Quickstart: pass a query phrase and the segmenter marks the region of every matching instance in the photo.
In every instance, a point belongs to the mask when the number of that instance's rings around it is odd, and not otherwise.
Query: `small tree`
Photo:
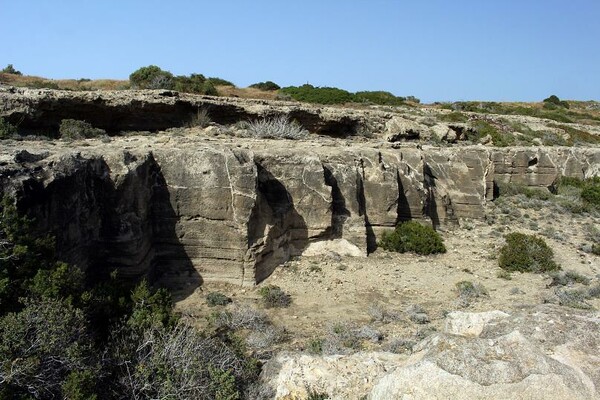
[[[12,64],[9,64],[0,72],[4,73],[16,75],[22,75],[22,73],[14,68]]]
[[[163,70],[157,66],[153,65],[140,68],[131,74],[129,78],[132,87],[138,89],[172,89],[174,86],[174,79],[171,72]]]

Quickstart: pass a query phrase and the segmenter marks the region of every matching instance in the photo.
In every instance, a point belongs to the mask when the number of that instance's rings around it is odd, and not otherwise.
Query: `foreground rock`
[[[225,139],[218,140],[195,137],[157,135],[113,139],[108,143],[98,140],[71,142],[24,142],[4,141],[0,154],[0,193],[17,194],[20,208],[38,221],[38,229],[55,234],[61,257],[85,269],[92,267],[100,273],[117,268],[123,276],[161,275],[174,284],[196,286],[207,280],[253,285],[269,276],[276,267],[296,254],[322,252],[318,242],[330,241],[345,254],[367,254],[373,250],[382,231],[393,227],[400,221],[415,219],[437,226],[451,224],[462,218],[483,218],[486,204],[493,199],[496,185],[509,182],[544,189],[550,187],[559,176],[587,177],[599,174],[600,149],[570,148],[526,148],[492,149],[479,146],[459,148],[412,147],[392,148],[377,144],[353,146],[341,141],[328,142]]]
[[[316,356],[280,354],[267,364],[262,375],[263,391],[279,399],[305,398],[308,392],[326,393],[333,399],[403,399],[594,399],[600,398],[600,315],[564,309],[552,306],[541,306],[510,316],[499,313],[483,315],[461,313],[453,315],[454,326],[472,327],[475,320],[482,328],[480,336],[473,336],[473,329],[467,328],[462,336],[460,329],[452,328],[456,334],[436,333],[416,345],[411,355],[403,356],[386,353],[360,353],[348,356]]]

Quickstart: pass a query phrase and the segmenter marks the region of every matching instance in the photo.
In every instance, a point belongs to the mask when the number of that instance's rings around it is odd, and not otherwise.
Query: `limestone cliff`
[[[100,140],[73,142],[33,142],[3,141],[0,153],[0,192],[16,194],[21,209],[36,219],[39,229],[55,233],[61,258],[97,272],[118,268],[124,276],[161,275],[171,282],[201,283],[204,279],[251,285],[268,277],[275,267],[318,241],[341,239],[366,254],[374,249],[381,231],[407,219],[420,219],[441,227],[460,218],[484,218],[486,204],[493,200],[496,184],[510,182],[548,189],[560,175],[582,178],[600,173],[600,148],[496,148],[480,146],[445,148],[428,146],[395,148],[379,144],[356,144],[342,140],[326,142],[216,139],[161,135],[112,139],[108,144]]]

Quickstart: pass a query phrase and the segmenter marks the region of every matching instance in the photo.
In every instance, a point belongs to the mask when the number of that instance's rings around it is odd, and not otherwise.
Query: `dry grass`
[[[277,91],[264,91],[254,88],[240,88],[229,86],[216,86],[217,90],[220,96],[232,97],[247,98],[257,99],[274,100],[276,99]]]
[[[25,87],[47,87],[68,90],[120,90],[129,89],[129,80],[100,79],[98,80],[74,79],[60,79],[56,80],[33,76],[25,76],[2,73],[0,73],[0,83],[16,86]]]

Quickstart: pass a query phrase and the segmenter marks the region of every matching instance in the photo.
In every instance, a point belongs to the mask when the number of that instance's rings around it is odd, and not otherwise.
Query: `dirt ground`
[[[207,283],[183,300],[177,302],[177,309],[204,326],[209,315],[224,308],[207,306],[206,297],[208,293],[218,291],[232,298],[234,305],[246,304],[265,311],[275,326],[285,329],[288,339],[277,345],[277,349],[304,350],[311,339],[324,337],[333,324],[339,322],[354,322],[359,326],[368,325],[382,333],[383,339],[377,344],[367,344],[366,347],[382,346],[394,339],[419,337],[424,332],[443,329],[445,314],[450,311],[478,311],[501,310],[506,312],[550,301],[556,302],[555,287],[550,287],[551,278],[547,274],[515,273],[501,277],[502,269],[498,267],[497,254],[504,243],[503,234],[515,231],[542,236],[554,251],[556,262],[561,265],[563,271],[574,271],[591,279],[588,285],[578,283],[562,289],[588,288],[600,282],[600,257],[581,249],[583,244],[590,243],[590,234],[598,234],[600,219],[595,215],[560,212],[551,204],[528,204],[518,212],[513,211],[520,202],[528,202],[518,197],[489,205],[487,221],[460,221],[439,231],[448,250],[445,254],[426,256],[392,253],[380,249],[366,257],[343,257],[331,252],[323,256],[299,257],[281,266],[266,280],[254,288],[245,288],[229,285]],[[292,302],[288,308],[263,308],[258,290],[268,284],[278,286],[291,296]],[[467,306],[459,301],[456,285],[461,280],[483,285],[488,295],[472,299]],[[425,324],[413,322],[406,309],[412,305],[421,305],[431,321]],[[377,321],[375,310],[384,310],[395,316],[389,321]],[[593,298],[586,301],[591,307],[600,308],[600,299]]]

